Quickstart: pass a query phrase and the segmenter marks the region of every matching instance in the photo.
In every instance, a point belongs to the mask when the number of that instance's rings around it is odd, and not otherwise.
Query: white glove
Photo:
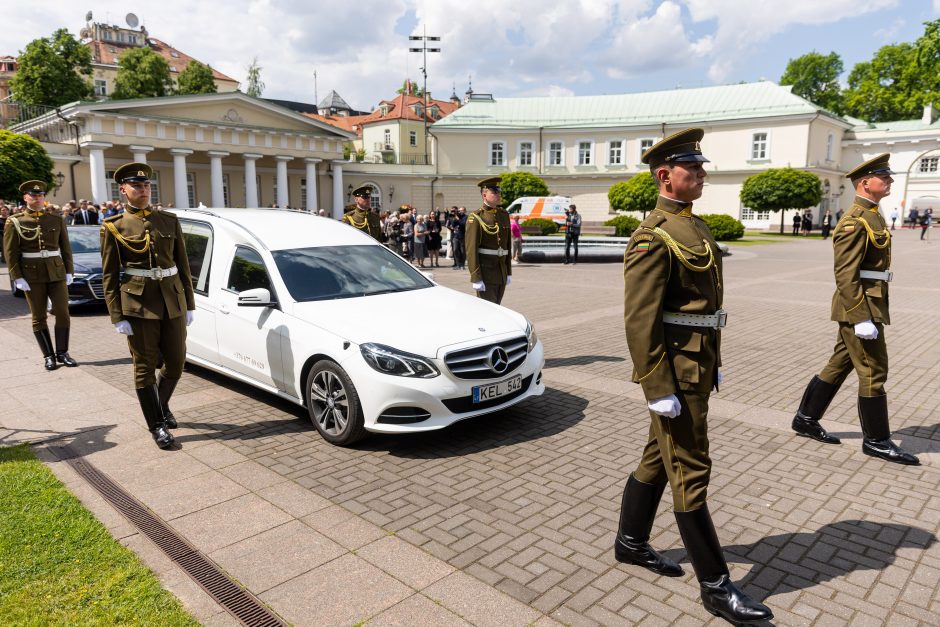
[[[73,275],[68,273],[66,273],[65,280],[67,286],[71,285],[73,281]]]
[[[718,385],[722,384],[724,380],[724,378],[723,374],[719,368],[717,371],[717,375],[716,380]]]
[[[511,282],[511,276],[507,276],[506,281],[506,285],[508,286]]]
[[[866,320],[868,321],[861,322],[854,325],[854,329],[855,335],[862,339],[869,340],[877,339],[878,335],[878,331],[877,328],[871,320]]]
[[[191,325],[194,319],[194,311],[192,310],[187,310],[185,314],[186,320],[186,325],[187,327]]]
[[[477,291],[485,291],[485,285],[483,281],[479,281],[477,282],[473,282],[472,284],[472,288]]]
[[[14,286],[21,291],[25,292],[30,291],[31,288],[26,280],[22,278],[19,278],[14,281]]]
[[[130,323],[126,320],[122,320],[114,324],[114,327],[117,333],[129,336],[134,334]]]
[[[673,418],[679,415],[681,411],[681,404],[675,395],[671,394],[670,395],[648,402],[648,408],[653,412],[664,417]]]

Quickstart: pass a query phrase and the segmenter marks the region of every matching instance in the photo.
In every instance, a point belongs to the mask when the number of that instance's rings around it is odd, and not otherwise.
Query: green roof
[[[906,120],[883,122],[865,123],[865,126],[855,129],[856,132],[877,131],[886,132],[906,132],[927,130],[931,130],[940,128],[940,119],[930,124],[925,124],[921,119],[915,120]]]
[[[767,80],[754,83],[626,94],[593,96],[510,98],[497,98],[492,101],[471,101],[434,125],[436,129],[484,127],[489,128],[589,128],[657,125],[663,123],[676,124],[822,113],[836,120],[841,118],[790,92],[790,86],[781,86]]]

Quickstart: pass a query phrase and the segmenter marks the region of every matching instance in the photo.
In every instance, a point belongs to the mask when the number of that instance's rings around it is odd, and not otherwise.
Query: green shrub
[[[534,218],[525,220],[522,224],[524,226],[535,226],[541,229],[541,232],[543,236],[551,235],[559,231],[559,227],[553,220],[542,218]]]
[[[726,214],[704,214],[699,216],[708,226],[714,238],[718,241],[726,241],[738,239],[744,235],[745,229],[744,225],[736,219]]]
[[[616,227],[616,236],[621,237],[629,237],[640,224],[640,220],[634,217],[622,215],[613,218],[605,222],[605,226],[612,226]]]

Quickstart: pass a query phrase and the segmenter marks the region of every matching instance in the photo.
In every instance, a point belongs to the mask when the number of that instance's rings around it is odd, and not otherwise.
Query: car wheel
[[[311,421],[322,437],[330,443],[343,446],[350,445],[364,438],[367,434],[357,392],[345,371],[332,361],[322,360],[315,363],[308,375],[306,385],[308,402],[307,406]]]

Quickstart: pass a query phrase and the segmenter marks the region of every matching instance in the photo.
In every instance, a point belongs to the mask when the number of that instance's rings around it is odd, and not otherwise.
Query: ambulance
[[[521,223],[529,219],[538,218],[549,219],[560,225],[564,225],[566,218],[565,212],[571,203],[571,198],[562,196],[551,196],[547,197],[519,197],[506,208],[510,215],[519,214]]]

